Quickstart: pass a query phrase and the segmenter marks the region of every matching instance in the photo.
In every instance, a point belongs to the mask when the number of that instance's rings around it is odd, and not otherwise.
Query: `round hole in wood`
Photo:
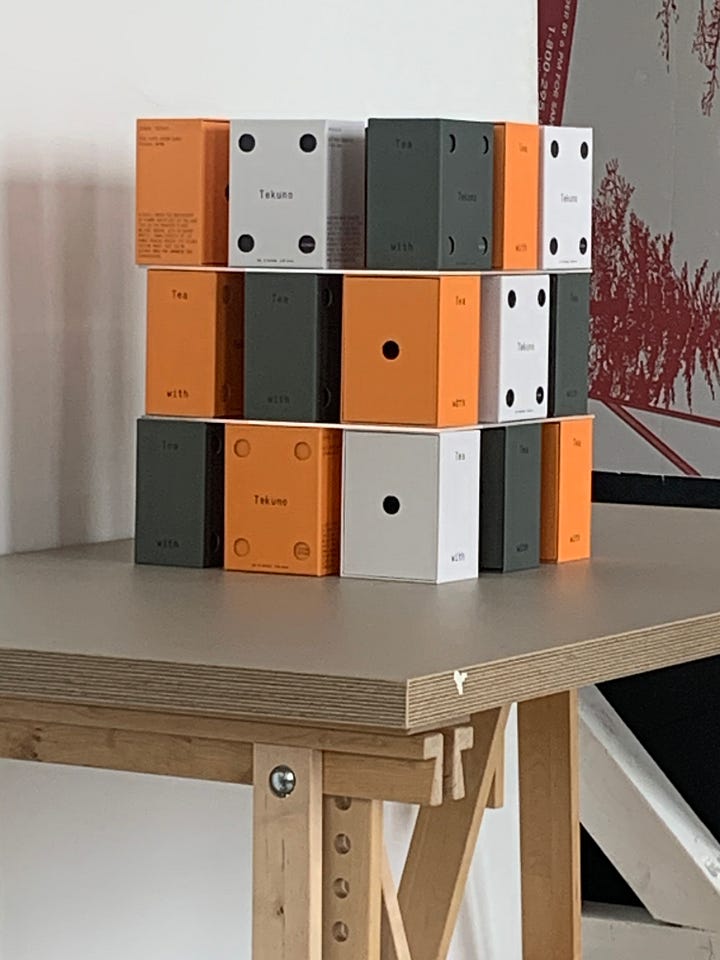
[[[341,855],[346,855],[352,850],[352,844],[349,836],[343,833],[340,833],[336,835],[334,842],[334,847],[337,853]]]

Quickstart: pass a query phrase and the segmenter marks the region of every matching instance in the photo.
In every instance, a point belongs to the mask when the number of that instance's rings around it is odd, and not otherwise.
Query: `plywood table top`
[[[594,560],[509,575],[483,575],[480,580],[441,586],[336,579],[314,579],[133,566],[130,541],[0,557],[0,696],[210,715],[415,730],[503,704],[720,653],[720,512],[604,505],[595,507]]]

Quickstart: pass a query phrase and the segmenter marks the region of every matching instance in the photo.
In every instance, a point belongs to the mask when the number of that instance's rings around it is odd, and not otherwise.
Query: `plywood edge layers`
[[[464,666],[459,669],[467,673],[462,696],[458,692],[453,672],[408,680],[408,727],[412,729],[429,722],[439,725],[461,713],[472,714],[514,702],[547,696],[567,690],[716,655],[720,644],[720,612],[708,615],[589,640],[478,666]]]
[[[402,681],[374,680],[200,665],[17,650],[0,650],[0,696],[62,703],[162,711],[239,719],[271,719],[280,721],[335,724],[408,731],[406,683]]]

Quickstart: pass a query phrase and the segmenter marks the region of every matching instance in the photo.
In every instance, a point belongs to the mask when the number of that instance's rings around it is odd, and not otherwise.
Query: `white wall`
[[[133,125],[136,115],[289,115],[357,117],[394,114],[532,120],[536,112],[536,0],[448,0],[384,0],[251,3],[246,0],[125,0],[120,4],[41,0],[4,10],[0,49],[0,552],[129,535],[132,517],[133,419],[141,411],[143,371],[142,274],[133,267]],[[247,914],[249,790],[0,763],[0,959],[5,960],[68,960],[94,956],[141,960],[225,960],[247,957]],[[518,958],[516,875],[499,885],[496,871],[506,869],[506,856],[489,880],[480,862],[471,885],[475,895],[461,925],[462,957]],[[512,855],[517,841],[512,805],[508,812],[488,815],[489,841]],[[486,939],[496,947],[486,954],[479,949]]]

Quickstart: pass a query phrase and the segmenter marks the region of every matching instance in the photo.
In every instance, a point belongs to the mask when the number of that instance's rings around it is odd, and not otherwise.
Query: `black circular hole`
[[[552,238],[549,247],[550,251],[553,256],[557,254],[559,246],[558,242],[556,238]]]
[[[400,348],[397,342],[392,340],[388,340],[383,344],[382,349],[383,356],[388,360],[394,360],[399,356]]]
[[[448,253],[451,257],[455,252],[455,241],[453,237],[449,235],[448,240]]]
[[[586,238],[581,238],[579,245],[580,253],[584,255],[587,253],[588,247],[588,242]]]
[[[487,237],[481,237],[478,243],[478,251],[483,255],[487,254],[489,247],[489,242]]]
[[[252,134],[246,133],[241,135],[238,141],[238,147],[243,152],[250,152],[254,150],[256,144],[256,140]]]
[[[544,307],[547,299],[546,292],[543,288],[538,293],[538,303],[540,307]]]
[[[553,158],[557,158],[560,152],[560,148],[559,144],[557,140],[553,140],[551,143],[551,154]]]
[[[589,155],[589,146],[587,142],[583,142],[581,145],[580,151],[582,159],[587,159]]]
[[[315,250],[316,242],[312,236],[308,235],[303,235],[298,242],[299,249],[304,254],[310,254]]]
[[[324,307],[330,307],[333,303],[334,298],[332,290],[328,287],[323,288],[321,295],[321,302]]]
[[[225,188],[224,193],[224,194],[226,201],[229,201],[230,193],[229,183]]]
[[[537,388],[536,395],[536,401],[538,404],[542,404],[544,400],[545,394],[544,388],[542,386]]]
[[[506,405],[511,408],[514,404],[515,397],[513,389],[509,389],[506,394]]]
[[[517,296],[514,290],[511,290],[508,295],[508,305],[511,309],[515,307],[517,302]]]
[[[396,515],[400,509],[400,501],[396,496],[391,495],[384,497],[383,504],[383,510],[390,515]]]
[[[483,155],[487,155],[490,149],[490,142],[488,137],[484,135],[482,138],[481,151]]]
[[[448,141],[449,151],[451,153],[455,152],[457,144],[456,142],[456,138],[454,134],[450,133],[448,137]]]
[[[254,239],[250,234],[244,234],[239,237],[237,242],[240,250],[245,253],[250,253],[253,249],[255,244]]]
[[[312,133],[305,133],[300,137],[299,144],[301,150],[305,153],[311,153],[317,148],[317,139]]]

